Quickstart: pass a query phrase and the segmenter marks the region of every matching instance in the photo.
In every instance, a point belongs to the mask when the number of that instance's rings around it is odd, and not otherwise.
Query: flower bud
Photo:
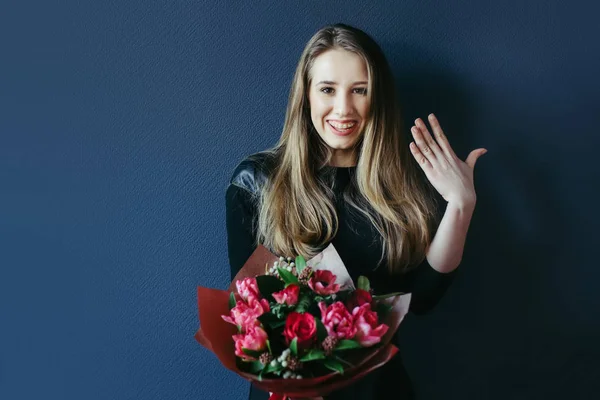
[[[265,352],[260,355],[259,360],[263,365],[266,365],[272,362],[273,358],[268,352]]]

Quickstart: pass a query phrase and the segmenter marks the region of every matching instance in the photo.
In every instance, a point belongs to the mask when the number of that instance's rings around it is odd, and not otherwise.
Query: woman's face
[[[367,95],[368,81],[368,73],[366,64],[359,55],[345,50],[333,49],[323,53],[315,59],[310,74],[311,80],[309,92],[309,99],[312,123],[320,136],[327,145],[334,150],[331,166],[352,166],[356,164],[353,153],[354,147],[363,132],[369,112],[369,104]]]

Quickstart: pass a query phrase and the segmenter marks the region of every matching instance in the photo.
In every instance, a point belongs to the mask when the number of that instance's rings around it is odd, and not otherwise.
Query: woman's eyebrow
[[[317,83],[317,85],[322,84],[337,85],[337,83],[333,81],[321,81]],[[356,83],[355,81],[353,85],[363,84],[367,84],[369,82],[365,81],[357,81]]]

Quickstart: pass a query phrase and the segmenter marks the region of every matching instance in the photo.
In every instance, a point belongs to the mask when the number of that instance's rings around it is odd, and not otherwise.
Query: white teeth
[[[347,129],[352,127],[357,123],[355,122],[343,124],[336,123],[332,121],[329,121],[330,124],[334,127],[340,129]]]

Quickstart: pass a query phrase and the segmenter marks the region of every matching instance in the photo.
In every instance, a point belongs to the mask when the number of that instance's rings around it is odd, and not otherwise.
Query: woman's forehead
[[[359,82],[368,82],[368,73],[366,64],[362,57],[355,53],[344,50],[334,49],[336,50],[329,50],[315,58],[310,73],[312,80],[315,84],[322,82],[327,82],[327,84],[348,85],[353,85]]]

